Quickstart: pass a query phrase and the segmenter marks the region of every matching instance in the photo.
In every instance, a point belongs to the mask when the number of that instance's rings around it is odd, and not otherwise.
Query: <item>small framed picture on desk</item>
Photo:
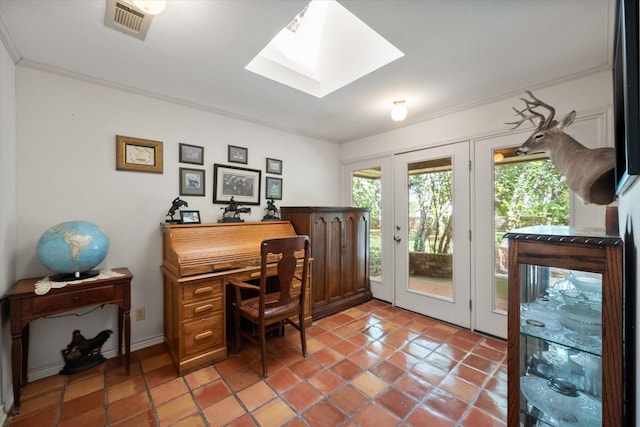
[[[181,219],[181,223],[184,224],[199,224],[201,223],[199,211],[195,210],[181,210],[180,213]]]

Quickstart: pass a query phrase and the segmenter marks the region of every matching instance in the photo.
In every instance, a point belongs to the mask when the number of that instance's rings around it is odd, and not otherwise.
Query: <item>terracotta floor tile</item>
[[[355,420],[360,424],[364,426],[392,426],[399,425],[400,418],[392,414],[379,404],[373,402],[354,417]]]
[[[145,359],[140,362],[144,373],[150,372],[168,365],[172,364],[171,358],[168,353],[161,353],[154,356]]]
[[[295,373],[302,378],[308,378],[312,376],[318,372],[323,369],[323,365],[322,365],[317,361],[312,358],[306,358],[290,366],[291,370]]]
[[[123,399],[121,399],[108,406],[108,418],[111,423],[116,423],[142,412],[150,410],[152,406],[147,392],[143,391]]]
[[[217,426],[223,426],[240,417],[245,415],[246,411],[241,405],[235,396],[230,396],[209,406],[202,411],[205,418],[212,427]]]
[[[330,395],[330,399],[333,403],[347,414],[352,415],[359,411],[362,408],[369,403],[369,399],[359,391],[349,384],[348,386],[342,388]]]
[[[460,379],[453,375],[449,375],[439,384],[439,388],[440,388],[449,392],[457,397],[461,400],[467,403],[471,403],[476,397],[478,395],[479,389],[478,387]]]
[[[258,374],[259,373],[249,367],[245,367],[240,369],[225,377],[228,385],[233,392],[237,392],[262,380],[262,373]]]
[[[115,427],[156,427],[157,425],[155,414],[152,410],[146,410],[134,416],[121,421],[117,423],[110,424]]]
[[[372,373],[388,382],[388,383],[392,383],[404,373],[404,370],[392,363],[384,359],[383,361],[374,366],[369,369]]]
[[[433,386],[422,378],[406,373],[394,383],[394,387],[395,387],[401,390],[406,394],[414,398],[419,401],[423,399],[433,388]]]
[[[8,417],[5,427],[81,427],[109,425],[116,427],[197,427],[226,425],[236,427],[268,426],[307,427],[337,426],[346,427],[401,425],[438,427],[505,426],[507,389],[506,342],[462,329],[373,299],[360,305],[314,321],[307,329],[308,359],[302,357],[298,331],[290,327],[285,328],[285,335],[268,339],[268,378],[263,379],[260,350],[258,344],[243,341],[240,354],[229,353],[227,359],[179,377],[163,343],[131,353],[131,375],[124,375],[123,358],[112,358],[97,367],[68,376],[55,375],[26,385],[23,389],[21,414]]]
[[[227,386],[223,379],[207,384],[193,391],[194,397],[200,407],[205,408],[218,401],[227,397],[232,394],[231,390]]]
[[[345,380],[350,380],[357,376],[363,369],[349,360],[345,359],[330,368],[333,372]]]
[[[304,413],[303,416],[304,420],[312,427],[333,427],[341,425],[347,418],[344,413],[343,413],[328,401],[325,400],[315,405]]]
[[[376,401],[383,405],[388,410],[399,418],[404,419],[407,415],[419,403],[410,396],[405,394],[397,388],[391,387],[383,392]]]
[[[60,422],[60,427],[76,427],[99,426],[106,425],[105,416],[104,410],[100,409],[95,409],[89,412],[84,412],[76,413],[74,417],[65,420]]]
[[[299,413],[302,412],[323,398],[323,396],[309,384],[305,382],[301,382],[283,394],[282,397],[285,401]]]
[[[425,406],[418,406],[409,416],[406,421],[413,426],[445,427],[453,427],[456,423],[443,415]],[[482,425],[478,425],[473,427],[478,427]]]
[[[387,388],[389,384],[384,380],[376,376],[369,371],[364,371],[364,372],[352,380],[351,384],[358,389],[371,398],[373,398],[380,393],[383,389]]]
[[[457,421],[464,413],[468,407],[468,405],[447,391],[435,388],[429,394],[423,402],[423,405],[428,407],[434,410],[452,420]]]
[[[506,420],[507,416],[507,404],[506,400],[502,397],[492,393],[485,390],[482,390],[473,405],[496,418],[500,420]]]
[[[339,377],[335,374],[329,370],[323,370],[318,373],[309,379],[309,383],[322,393],[326,395],[330,394],[339,387],[344,384],[343,379]]]
[[[219,380],[221,377],[217,370],[212,366],[208,366],[188,374],[183,377],[185,381],[191,390],[194,390],[202,386],[206,385],[215,381]]]
[[[268,377],[267,381],[276,392],[282,393],[300,382],[301,378],[295,373],[290,369],[284,369]]]
[[[276,393],[264,382],[259,382],[237,393],[237,396],[247,409],[247,410],[252,411],[276,397]]]
[[[150,389],[152,400],[155,406],[158,406],[190,391],[181,376],[172,380],[157,386]]]
[[[167,426],[198,411],[198,410],[190,394],[184,394],[159,406],[156,406],[156,411],[160,425],[163,426]]]
[[[278,426],[283,425],[293,418],[297,415],[291,410],[287,404],[280,399],[274,399],[274,400],[255,411],[253,415],[261,426]]]
[[[107,389],[108,403],[112,403],[116,401],[146,390],[144,378],[140,377],[135,377],[131,379],[123,382],[121,382]]]
[[[61,389],[66,383],[66,377],[62,375],[55,375],[27,383],[22,389],[21,398],[23,401],[32,397],[36,395],[44,393]]]
[[[104,414],[105,396],[104,390],[99,390],[97,391],[93,391],[69,401],[65,401],[62,406],[61,410],[60,421],[66,421],[75,417],[79,414],[92,411],[96,409],[101,409]]]
[[[148,386],[153,387],[176,378],[177,374],[176,368],[172,365],[167,365],[144,374],[144,377]]]
[[[65,402],[69,401],[93,392],[99,390],[104,390],[104,374],[99,376],[93,376],[87,377],[83,379],[72,383],[65,386],[64,397]]]
[[[467,415],[460,424],[461,427],[475,427],[479,426],[488,427],[506,427],[506,421],[497,420],[484,412],[476,408],[472,408]]]

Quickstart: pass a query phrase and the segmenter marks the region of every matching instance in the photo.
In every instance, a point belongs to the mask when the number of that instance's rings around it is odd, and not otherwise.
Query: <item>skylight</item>
[[[250,71],[309,94],[321,98],[334,91],[341,88],[362,77],[405,55],[335,0],[312,0],[245,68]]]

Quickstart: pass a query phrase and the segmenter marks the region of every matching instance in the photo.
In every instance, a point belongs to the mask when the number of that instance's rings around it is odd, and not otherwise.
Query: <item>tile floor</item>
[[[266,426],[457,426],[480,427],[506,426],[506,342],[477,334],[374,300],[321,319],[308,328],[308,359],[301,358],[298,333],[268,340],[269,378],[263,380],[258,347],[246,342],[240,354],[179,378],[162,344],[132,352],[131,376],[126,377],[117,357],[100,366],[71,376],[51,376],[28,384],[23,388],[21,414],[8,419],[6,426],[65,426]]]

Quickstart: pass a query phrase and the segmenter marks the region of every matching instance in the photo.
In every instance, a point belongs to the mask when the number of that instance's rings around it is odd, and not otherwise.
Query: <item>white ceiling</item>
[[[430,118],[442,113],[506,96],[521,96],[524,89],[532,89],[565,79],[606,69],[611,66],[615,0],[338,0],[344,6],[403,52],[405,56],[349,85],[320,99],[247,71],[244,66],[306,5],[307,0],[169,0],[165,11],[155,17],[144,41],[106,27],[104,21],[106,0],[0,0],[0,33],[21,65],[71,73],[208,110],[339,143],[374,134]],[[393,123],[389,114],[393,101],[405,98],[409,111],[409,118],[401,124]]]

